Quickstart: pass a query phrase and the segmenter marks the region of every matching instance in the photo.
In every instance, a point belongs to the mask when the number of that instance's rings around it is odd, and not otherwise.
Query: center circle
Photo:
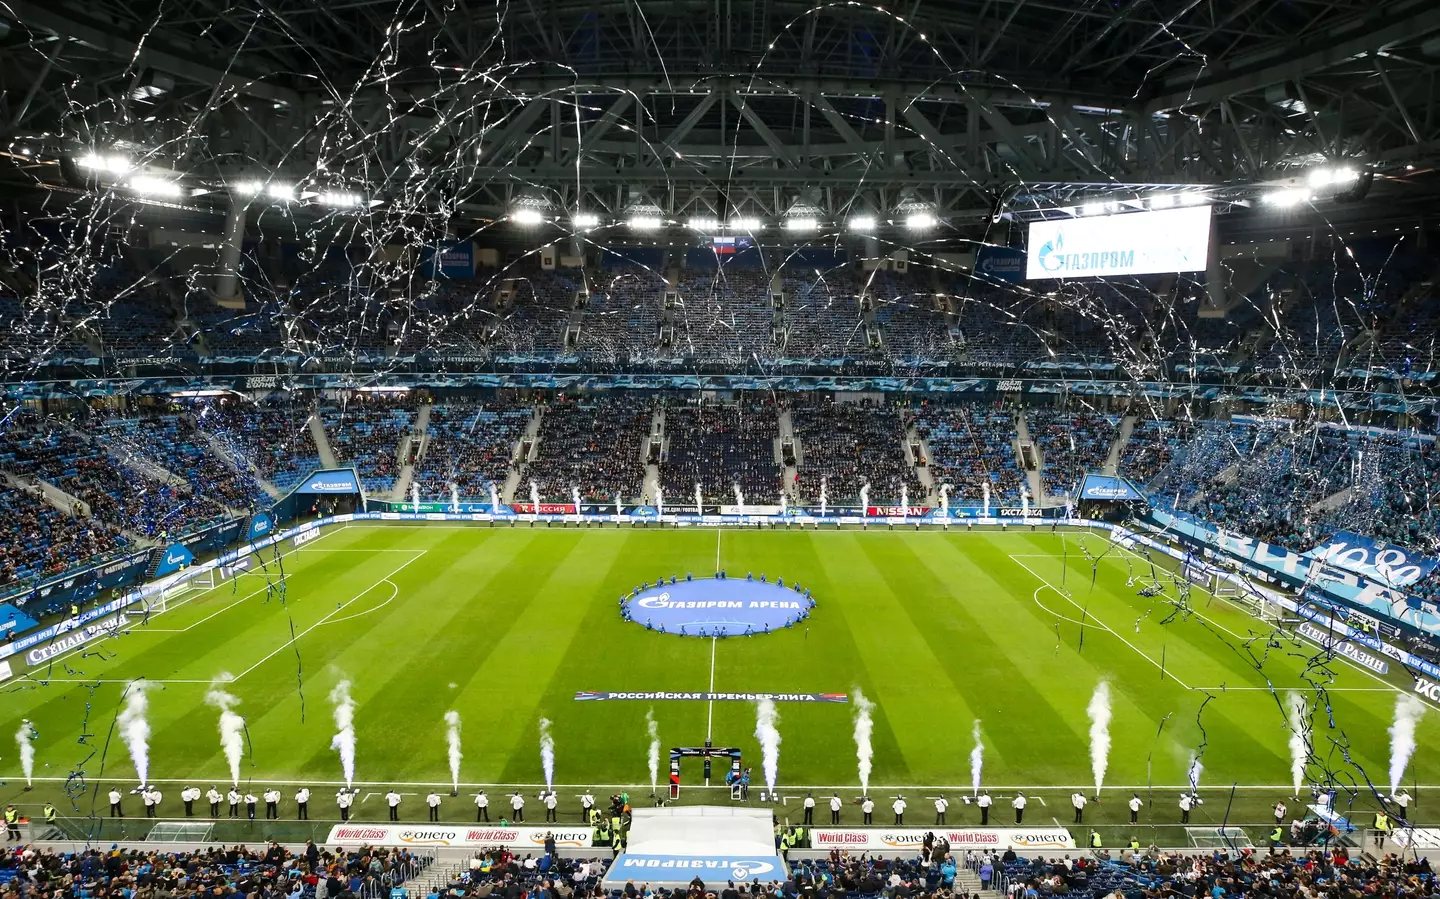
[[[790,626],[806,617],[815,604],[803,587],[780,580],[768,582],[757,579],[707,578],[656,584],[633,593],[622,602],[623,617],[643,627],[668,634],[707,637],[754,636]]]

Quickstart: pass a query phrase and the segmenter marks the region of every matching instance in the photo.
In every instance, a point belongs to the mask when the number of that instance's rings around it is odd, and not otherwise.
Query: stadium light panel
[[[719,223],[718,219],[702,217],[693,217],[686,222],[689,229],[700,231],[714,231],[719,229]]]
[[[761,220],[757,218],[745,217],[731,219],[727,230],[745,232],[753,232],[762,230],[763,224]]]
[[[324,205],[342,208],[353,208],[363,205],[364,199],[357,193],[329,191],[320,193],[318,199]]]
[[[247,181],[238,183],[235,189],[237,193],[247,196],[255,196],[262,192],[264,187],[262,183],[257,181]]]
[[[544,215],[540,210],[530,207],[520,207],[510,213],[509,220],[518,225],[529,227],[538,226],[544,222]]]
[[[294,186],[289,184],[277,182],[267,185],[266,190],[266,194],[271,198],[277,201],[284,202],[294,201],[296,197]]]
[[[1177,201],[1176,195],[1166,194],[1158,194],[1147,197],[1147,203],[1150,209],[1164,209],[1172,207]]]
[[[784,220],[784,226],[786,230],[800,232],[811,232],[817,230],[819,226],[818,220],[812,217],[791,217]]]
[[[658,230],[663,224],[662,220],[658,217],[654,216],[632,216],[627,223],[632,230],[643,231],[651,231]]]
[[[576,212],[572,217],[572,224],[575,228],[582,229],[586,229],[598,227],[600,222],[598,214],[592,213]]]
[[[850,230],[860,232],[867,232],[874,231],[877,226],[877,221],[874,216],[864,215],[861,215],[850,218],[849,225]]]
[[[1280,208],[1290,208],[1314,199],[1307,190],[1299,189],[1278,190],[1264,196],[1265,204]]]
[[[175,182],[152,176],[138,176],[131,179],[128,183],[129,188],[137,193],[145,196],[156,197],[178,198],[182,195],[183,189],[181,185]]]
[[[926,230],[935,227],[938,223],[937,219],[933,214],[926,212],[910,214],[906,220],[906,228],[913,231]]]
[[[125,157],[116,155],[104,156],[92,153],[83,156],[77,161],[80,166],[88,169],[116,174],[122,173],[130,169],[130,163]]]
[[[1203,204],[1207,199],[1206,195],[1202,193],[1194,193],[1187,192],[1176,195],[1176,202],[1181,206],[1190,206]]]
[[[1100,202],[1090,202],[1082,205],[1080,208],[1082,215],[1089,216],[1102,215],[1105,211],[1105,204]]]

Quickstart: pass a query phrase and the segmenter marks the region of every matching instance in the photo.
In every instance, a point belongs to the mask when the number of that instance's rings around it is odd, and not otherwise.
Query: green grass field
[[[151,617],[148,622],[8,684],[0,728],[12,735],[27,716],[38,730],[36,788],[24,793],[13,743],[0,756],[1,797],[34,814],[48,798],[73,817],[106,812],[102,786],[136,783],[131,759],[112,728],[127,681],[150,680],[151,780],[165,788],[164,816],[180,815],[179,788],[227,782],[215,711],[203,701],[212,678],[230,672],[251,739],[241,776],[258,792],[271,783],[284,789],[286,817],[295,783],[317,788],[311,818],[334,817],[333,786],[342,781],[328,692],[346,678],[356,699],[358,818],[383,819],[382,791],[399,783],[408,820],[422,820],[428,784],[449,786],[442,717],[452,708],[463,716],[463,785],[539,785],[538,718],[552,719],[562,806],[572,821],[580,788],[620,785],[648,794],[646,712],[653,709],[664,747],[713,742],[741,747],[761,782],[754,705],[737,702],[576,702],[578,690],[708,690],[864,693],[875,702],[873,794],[907,793],[916,824],[931,820],[923,796],[950,795],[952,823],[979,819],[956,801],[969,787],[972,726],[981,719],[985,784],[998,795],[995,821],[1009,820],[1008,798],[1021,786],[1033,797],[1026,823],[1069,823],[1071,787],[1093,791],[1086,707],[1099,680],[1110,682],[1113,699],[1112,746],[1102,803],[1087,810],[1087,823],[1120,823],[1132,789],[1153,800],[1146,822],[1171,824],[1192,753],[1203,747],[1202,806],[1191,823],[1266,823],[1274,800],[1290,794],[1289,732],[1275,691],[1303,690],[1315,706],[1317,693],[1300,677],[1315,649],[1289,640],[1266,647],[1266,627],[1224,600],[1193,590],[1189,615],[1178,615],[1168,598],[1140,598],[1126,576],[1149,577],[1149,563],[1115,548],[1091,565],[1110,546],[1101,535],[1076,532],[751,531],[539,528],[375,524],[338,528],[285,558],[286,600],[266,596],[270,575],[251,573]],[[764,637],[712,640],[653,633],[619,619],[616,598],[659,574],[712,573],[717,560],[734,575],[748,571],[799,580],[812,588],[819,605],[805,625]],[[1331,706],[1314,714],[1315,777],[1327,768],[1355,781],[1388,782],[1389,727],[1402,684],[1338,661],[1322,673]],[[858,795],[851,704],[781,704],[780,813],[795,817],[805,788]],[[1404,778],[1407,785],[1435,783],[1440,715],[1420,720],[1419,750]],[[727,791],[699,789],[700,763],[688,762],[682,801],[728,802]],[[63,781],[83,761],[88,791],[69,798]],[[465,795],[443,808],[448,820],[470,820],[474,810]],[[1411,816],[1426,821],[1428,790],[1420,789]],[[529,817],[544,817],[530,790]],[[132,830],[141,804],[128,797]]]

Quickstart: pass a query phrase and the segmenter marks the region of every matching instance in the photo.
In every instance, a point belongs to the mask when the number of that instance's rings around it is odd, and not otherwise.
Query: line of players
[[[194,817],[194,805],[203,797],[209,804],[209,817],[220,819],[222,803],[228,806],[228,818],[256,819],[257,805],[263,799],[265,819],[278,819],[281,791],[270,787],[259,796],[233,788],[222,795],[213,785],[204,795],[197,787],[187,787],[180,792],[186,817]],[[157,787],[147,786],[131,791],[140,796],[147,817],[156,818],[163,795]],[[359,790],[343,787],[335,796],[341,821],[348,821]],[[962,797],[966,805],[973,803],[980,810],[980,825],[988,825],[994,799],[987,790],[974,797]],[[558,797],[554,789],[541,791],[538,798],[545,808],[545,822],[559,822]],[[1191,810],[1204,803],[1198,794],[1189,790],[1179,796],[1180,824],[1188,824]],[[512,817],[504,823],[524,823],[526,799],[518,790],[508,796]],[[310,789],[301,786],[294,795],[297,820],[309,820]],[[473,795],[477,822],[489,822],[489,795],[483,790]],[[581,797],[581,822],[594,822],[597,801],[588,789]],[[392,788],[385,796],[390,821],[398,821],[403,795]],[[429,822],[439,822],[442,794],[431,791],[425,798]],[[1091,801],[1078,790],[1071,795],[1075,824],[1083,824],[1085,807]],[[867,794],[856,800],[861,809],[864,826],[873,824],[875,801]],[[950,801],[945,796],[934,797],[935,825],[945,825]],[[1016,826],[1022,824],[1029,799],[1019,792],[1011,802]],[[840,824],[843,801],[837,792],[828,800],[831,826]],[[1127,802],[1130,824],[1137,824],[1144,802],[1137,791]],[[112,789],[108,795],[111,817],[124,817],[122,792]],[[901,794],[891,804],[895,825],[903,825],[908,802]],[[812,792],[803,800],[803,825],[812,825],[817,802]],[[1403,792],[1393,798],[1402,818],[1411,797]],[[1273,810],[1277,826],[1282,823],[1287,810],[1283,800]],[[1319,801],[1327,806],[1327,796],[1321,796]]]
[[[185,787],[180,794],[186,817],[195,817],[195,805],[202,797],[209,803],[209,817],[220,819],[222,803],[228,807],[228,818],[255,820],[257,813],[257,804],[263,800],[265,820],[278,819],[282,792],[274,788],[264,790],[260,796],[233,787],[223,794],[212,786],[205,794],[195,787]],[[156,818],[164,795],[158,787],[146,785],[130,792],[140,797],[147,818]],[[341,788],[336,795],[336,804],[342,821],[350,820],[351,810],[360,791],[352,788]],[[553,789],[540,792],[539,798],[546,809],[546,822],[559,822],[558,796]],[[309,820],[310,789],[301,786],[294,795],[297,820]],[[110,818],[124,818],[124,794],[112,788],[108,793]],[[477,822],[489,822],[489,796],[482,789],[474,797]],[[390,821],[398,821],[403,795],[392,788],[385,796]],[[526,800],[522,792],[517,791],[509,797],[514,822],[523,823]],[[441,793],[431,791],[425,798],[431,823],[439,821],[439,810],[442,800]],[[583,820],[590,820],[596,799],[588,790],[581,798]]]

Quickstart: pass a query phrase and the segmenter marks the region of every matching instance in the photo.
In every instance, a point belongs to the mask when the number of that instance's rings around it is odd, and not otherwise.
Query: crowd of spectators
[[[392,491],[399,471],[397,465],[399,445],[402,438],[412,433],[415,421],[415,410],[407,394],[397,397],[372,394],[352,399],[342,407],[323,405],[319,408],[319,414],[326,430],[326,435],[336,459],[341,465],[354,464],[367,494]]]
[[[576,897],[604,897],[609,895],[600,888],[600,883],[609,864],[599,859],[571,859],[552,853],[518,856],[503,847],[478,851],[466,866],[458,870],[431,895],[434,899],[518,899],[527,896],[537,899],[572,899]]]
[[[1281,430],[1268,444],[1253,453],[1231,478],[1211,485],[1198,512],[1212,522],[1233,531],[1295,549],[1306,549],[1320,538],[1307,526],[1311,516],[1310,505],[1343,489],[1350,481],[1350,444],[1344,433],[1328,428],[1302,427]]]
[[[320,465],[318,452],[308,426],[312,411],[308,399],[292,401],[284,397],[274,396],[257,403],[226,397],[196,404],[193,413],[201,429],[217,438],[240,466],[253,466],[257,473],[283,492]]]
[[[424,872],[432,862],[405,849],[371,848],[323,850],[309,842],[303,851],[293,853],[275,843],[259,850],[240,845],[187,851],[158,848],[119,848],[60,851],[22,845],[7,847],[0,856],[0,877],[6,899],[70,899],[74,897],[126,897],[130,899],[177,899],[204,896],[220,899],[314,899],[318,894],[333,899],[388,899],[390,891]]]
[[[9,430],[0,439],[0,466],[19,476],[46,481],[87,506],[91,516],[118,529],[159,541],[225,517],[226,509],[214,499],[193,493],[189,483],[166,482],[150,477],[151,473],[132,461],[127,464],[124,446],[112,446],[58,421],[27,414],[11,421]]]
[[[918,408],[915,421],[917,431],[928,447],[930,468],[936,484],[951,484],[951,505],[980,504],[983,499],[982,483],[990,482],[992,502],[1019,502],[1023,475],[1017,463],[1013,442],[1017,434],[1012,411],[997,404],[964,402],[949,404],[927,402]]]
[[[902,498],[901,485],[908,486],[909,498],[916,503],[924,497],[905,443],[906,423],[902,410],[883,402],[837,402],[830,398],[806,399],[793,404],[791,419],[801,459],[797,475],[800,495],[805,505],[818,506],[823,480],[828,506],[857,503],[864,485],[870,484],[868,499],[873,503],[893,504]]]
[[[1085,472],[1098,472],[1103,466],[1118,435],[1117,419],[1088,410],[1072,411],[1049,408],[1025,410],[1030,437],[1039,445],[1043,454],[1044,477],[1051,493],[1067,493],[1077,489]]]
[[[535,480],[542,502],[571,502],[573,488],[578,488],[582,500],[612,503],[618,495],[622,502],[639,501],[645,468],[641,449],[651,430],[652,412],[647,403],[622,396],[560,397],[545,407],[539,438],[538,456],[525,473],[527,480]],[[517,492],[516,501],[529,501],[528,485]]]
[[[772,401],[713,404],[670,405],[665,412],[665,453],[660,467],[661,483],[668,504],[691,503],[696,483],[711,501],[729,504],[734,485],[738,484],[748,503],[775,504],[782,488],[780,467],[776,460],[775,442],[778,438],[777,408]]]
[[[689,270],[679,283],[677,306],[672,315],[677,324],[677,339],[682,355],[740,366],[753,357],[768,361],[775,358],[779,349],[773,342],[774,311],[771,302],[771,275],[762,269],[727,266],[709,270]]]
[[[413,477],[422,497],[433,500],[449,500],[452,484],[461,500],[488,502],[490,485],[495,485],[498,490],[518,463],[514,462],[516,445],[534,413],[532,406],[498,401],[476,402],[450,401],[431,407],[426,447]]]
[[[207,498],[236,511],[244,511],[267,500],[266,494],[251,474],[237,471],[217,457],[189,416],[167,410],[159,414],[146,413],[136,417],[96,417],[82,423],[85,430],[101,439],[112,454],[141,456],[168,472],[186,479],[194,495]]]
[[[1159,472],[1171,464],[1177,447],[1188,440],[1194,431],[1189,421],[1150,418],[1144,417],[1136,421],[1119,463],[1117,473],[1143,487],[1153,480]]]
[[[115,530],[93,520],[68,514],[49,504],[38,495],[38,490],[0,486],[0,516],[4,517],[0,529],[0,585],[59,572],[92,560],[123,551],[126,547],[126,539]]]
[[[1217,850],[1207,855],[1125,850],[1116,857],[1107,852],[1096,857],[1080,855],[1073,858],[1017,857],[1014,852],[984,859],[999,870],[997,879],[1010,899],[1037,899],[1042,896],[1094,899],[1111,894],[1143,897],[1175,896],[1193,897],[1264,896],[1273,899],[1305,899],[1317,896],[1430,896],[1437,890],[1428,861],[1422,857],[1407,859],[1391,854],[1375,857],[1338,848],[1295,851],[1281,847],[1270,852]]]

